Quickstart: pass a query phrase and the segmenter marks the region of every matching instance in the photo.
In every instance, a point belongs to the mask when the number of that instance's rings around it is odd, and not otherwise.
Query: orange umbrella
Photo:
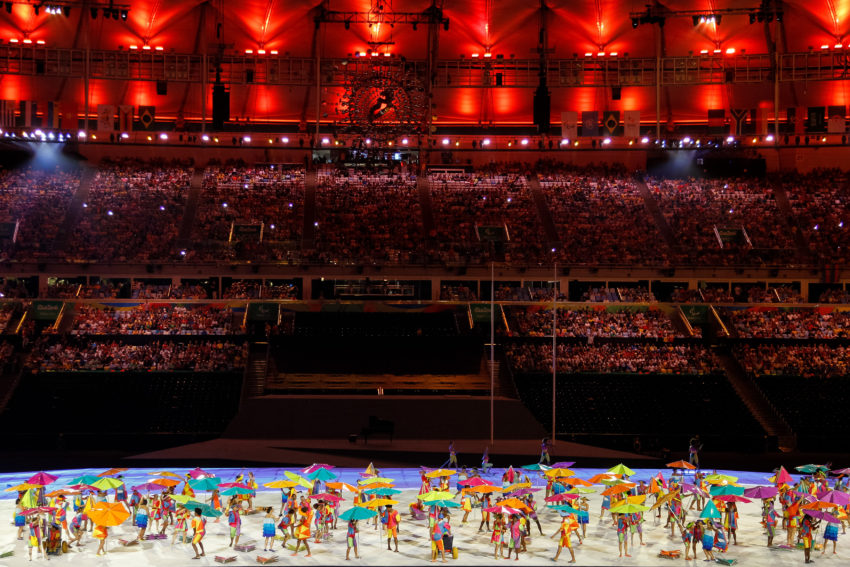
[[[637,485],[634,483],[629,482],[625,482],[617,485],[611,486],[602,492],[601,495],[605,496],[609,496],[623,493],[628,491]]]
[[[603,480],[609,480],[622,478],[622,474],[608,473],[600,473],[596,475],[587,480],[592,484],[601,484]]]
[[[156,476],[171,477],[181,479],[184,477],[169,471],[158,471],[156,472],[148,473],[149,475]]]
[[[802,506],[803,509],[827,509],[837,507],[839,507],[839,505],[835,503],[829,502],[815,501]]]
[[[503,489],[504,492],[507,493],[523,488],[532,488],[532,482],[525,482],[523,483],[515,483]]]
[[[80,494],[80,491],[76,491],[65,489],[58,489],[46,494],[46,496],[51,498],[57,496],[76,495]]]
[[[106,526],[117,526],[124,522],[131,514],[124,504],[120,502],[116,503],[100,502],[92,507],[87,513],[88,517],[92,520],[95,525]]]
[[[568,478],[559,479],[559,482],[566,485],[577,486],[582,486],[589,487],[593,484],[577,477],[572,477]]]
[[[343,482],[327,482],[326,485],[329,488],[340,490],[344,489],[350,492],[355,493],[360,492],[361,489],[350,484]],[[380,487],[389,488],[389,486],[383,486],[384,483],[380,483],[376,483],[376,485],[370,485],[370,488],[376,488]],[[382,486],[377,486],[379,484]]]
[[[182,481],[178,480],[169,478],[160,478],[152,481],[152,483],[167,487],[173,487],[179,484]]]
[[[112,468],[99,474],[97,476],[101,477],[110,476],[124,472],[130,469],[127,468]]]
[[[498,492],[503,490],[499,487],[490,485],[480,485],[478,486],[463,488],[462,492],[475,492],[484,494]]]
[[[498,506],[506,506],[512,508],[519,509],[526,512],[530,512],[531,510],[526,504],[517,498],[509,498],[498,502]]]
[[[696,470],[695,466],[683,460],[679,460],[671,463],[666,464],[666,467],[671,468],[677,468],[689,470]]]

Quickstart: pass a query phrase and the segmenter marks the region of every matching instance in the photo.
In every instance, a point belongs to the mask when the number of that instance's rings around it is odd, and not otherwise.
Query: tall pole
[[[557,377],[556,366],[557,362],[556,349],[557,315],[557,297],[558,293],[557,270],[557,261],[554,262],[553,285],[553,306],[552,341],[552,430],[550,442],[554,447],[556,440],[556,375]]]
[[[659,25],[656,41],[656,90],[655,94],[656,120],[656,139],[661,139],[661,123],[660,119],[661,99],[661,92],[662,72],[661,67],[662,63],[661,50],[661,37],[662,29]]]
[[[316,82],[316,125],[315,132],[314,147],[320,147],[321,145],[319,140],[320,132],[321,104],[321,50],[322,46],[321,33],[321,22],[317,21],[315,25],[317,26],[316,35],[316,58],[315,62]]]
[[[494,261],[491,257],[491,287],[490,292],[491,296],[490,315],[490,445],[494,445],[494,389],[495,383],[494,360],[495,335],[494,330],[494,307],[495,303],[494,294]]]

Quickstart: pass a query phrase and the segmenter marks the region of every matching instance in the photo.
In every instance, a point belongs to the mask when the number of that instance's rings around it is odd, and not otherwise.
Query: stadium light
[[[442,144],[445,145],[449,145],[450,141],[448,138],[444,138],[442,141]]]
[[[492,143],[491,142],[489,138],[485,138],[482,142],[481,145],[484,146],[488,146]]]
[[[168,140],[168,135],[165,133],[161,133],[159,137],[162,140]]]
[[[208,135],[204,134],[203,136],[202,134],[202,141],[207,142],[211,139],[210,138]]]

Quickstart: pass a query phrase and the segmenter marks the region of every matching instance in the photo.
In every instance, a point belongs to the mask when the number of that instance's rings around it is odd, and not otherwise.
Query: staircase
[[[57,233],[56,238],[53,243],[53,253],[59,253],[67,249],[68,243],[70,238],[82,212],[82,206],[89,197],[92,182],[97,172],[96,168],[86,167],[82,173],[80,184],[70,203],[63,222]]]
[[[559,243],[558,234],[544,195],[541,189],[536,173],[532,173],[528,178],[532,199],[537,209],[539,219],[544,229],[547,239],[551,243]]]
[[[316,208],[317,172],[314,165],[305,174],[305,191],[304,216],[302,236],[302,251],[312,250],[315,246],[315,230]]]
[[[190,188],[186,203],[186,206],[177,240],[177,244],[179,248],[187,248],[191,241],[191,233],[197,211],[203,184],[204,172],[202,168],[195,168],[190,184]]]
[[[670,250],[678,250],[679,246],[667,221],[647,185],[642,179],[636,179],[637,186],[644,200],[646,209],[652,217],[659,231],[665,240]]]
[[[261,396],[265,393],[267,372],[268,368],[269,344],[266,342],[257,342],[249,344],[249,349],[248,360],[246,366],[243,390],[243,397],[252,397]]]
[[[796,447],[796,436],[790,426],[748,375],[733,356],[727,347],[716,347],[715,352],[725,371],[726,377],[752,414],[768,435],[778,437],[780,451],[785,452],[793,451]]]
[[[519,395],[517,391],[510,372],[502,372],[502,366],[504,363],[503,355],[497,350],[495,361],[491,364],[489,357],[489,349],[485,354],[485,362],[482,369],[489,379],[491,368],[493,369],[494,381],[494,396],[499,397],[515,399],[519,399]]]

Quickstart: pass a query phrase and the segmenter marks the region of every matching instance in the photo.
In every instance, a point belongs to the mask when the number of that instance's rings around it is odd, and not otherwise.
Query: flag
[[[582,136],[599,136],[599,131],[598,122],[599,116],[598,111],[582,111]]]
[[[20,101],[20,126],[25,127],[31,127],[35,125],[35,121],[37,106],[36,102],[32,101]]]
[[[42,127],[53,129],[58,129],[60,126],[60,102],[48,101],[46,104],[45,119]]]
[[[754,134],[757,136],[766,136],[768,132],[768,118],[767,109],[761,108],[756,108],[751,111],[751,119],[755,124],[755,130]]]
[[[118,129],[122,132],[132,131],[133,127],[134,107],[130,105],[120,105],[118,108]]]
[[[845,108],[842,104],[838,106],[828,106],[828,133],[845,133]]]
[[[561,132],[562,138],[573,140],[578,137],[577,123],[578,115],[576,111],[567,111],[561,113],[562,128]]]
[[[155,106],[139,106],[139,121],[141,126],[143,130],[152,130],[155,122]]]
[[[0,103],[0,127],[15,127],[15,114],[17,105],[17,101],[13,100],[2,100]]]
[[[708,109],[708,134],[725,134],[725,109]]]
[[[730,126],[730,133],[734,135],[741,135],[743,132],[743,126],[746,122],[748,113],[748,109],[731,109],[730,112],[732,120]]]
[[[97,105],[97,130],[107,132],[114,131],[115,127],[115,117],[116,109],[115,105]]]
[[[826,111],[825,107],[819,106],[821,107],[808,107],[807,112],[807,132],[824,132],[826,129],[826,121],[825,117]]]
[[[628,110],[624,112],[624,135],[628,138],[636,138],[640,136],[640,110]]]
[[[617,136],[622,135],[622,130],[620,127],[620,115],[619,111],[605,111],[603,114],[603,126],[605,134],[609,136]]]

